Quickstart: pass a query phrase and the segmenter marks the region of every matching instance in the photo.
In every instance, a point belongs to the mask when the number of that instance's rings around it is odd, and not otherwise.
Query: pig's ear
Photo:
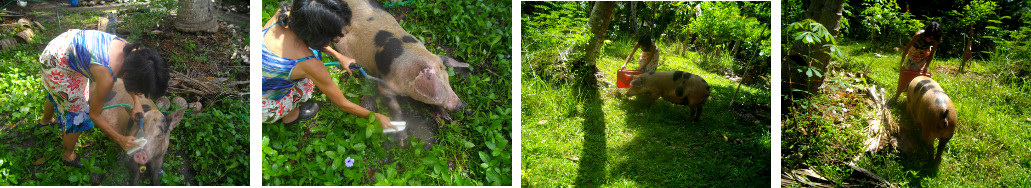
[[[450,57],[442,55],[438,55],[443,65],[447,67],[451,67],[455,74],[454,76],[461,78],[468,78],[472,70],[473,69],[469,67],[469,64],[462,62]]]
[[[165,116],[166,123],[168,123],[168,127],[170,128],[166,129],[170,132],[172,130],[177,127],[185,113],[185,108],[180,108],[180,109],[173,113]]]
[[[456,60],[453,58],[446,56],[442,55],[438,55],[443,65],[447,66],[448,67],[457,67],[468,68],[469,66],[469,64]]]
[[[439,99],[441,95],[442,86],[440,81],[436,74],[440,74],[435,69],[427,67],[422,69],[417,76],[414,81],[415,87],[418,93],[422,95],[435,101],[440,101]]]

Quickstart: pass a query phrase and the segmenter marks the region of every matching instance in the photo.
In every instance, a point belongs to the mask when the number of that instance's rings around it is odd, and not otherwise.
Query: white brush
[[[131,149],[126,152],[127,155],[130,155],[140,150],[148,143],[147,139],[143,138],[139,138],[133,141],[139,144],[138,146]]]
[[[393,133],[397,132],[404,131],[406,127],[406,122],[404,121],[391,121],[390,124],[394,126],[397,129],[389,128],[385,129],[384,128],[383,133]]]

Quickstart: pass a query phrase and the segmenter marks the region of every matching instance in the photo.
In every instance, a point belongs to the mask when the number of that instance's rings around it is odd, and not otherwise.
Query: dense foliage
[[[607,38],[611,39],[632,41],[637,35],[648,35],[659,44],[677,46],[669,54],[683,55],[689,48],[705,54],[702,64],[716,71],[746,77],[750,84],[764,84],[757,77],[769,77],[770,43],[769,2],[634,2],[633,6],[629,3],[617,3],[614,19],[610,27]],[[522,51],[532,58],[540,58],[544,64],[524,66],[524,71],[530,71],[546,80],[557,78],[558,83],[570,79],[565,61],[579,59],[583,55],[582,48],[592,36],[586,28],[587,24],[587,13],[593,3],[587,2],[529,2],[522,4],[524,13],[521,18],[524,31],[535,31],[523,33],[524,46]],[[631,15],[636,15],[637,20],[631,20]],[[635,34],[634,26],[641,28]],[[545,49],[531,51],[526,49]],[[550,72],[543,75],[540,71]]]
[[[414,1],[410,3],[383,2],[389,12],[402,19],[398,22],[414,36],[425,43],[431,52],[450,56],[472,65],[473,74],[465,78],[450,71],[452,88],[467,105],[462,113],[452,113],[455,121],[438,129],[434,144],[410,137],[404,147],[386,147],[386,143],[396,141],[383,134],[381,128],[368,117],[356,117],[332,106],[324,96],[317,92],[312,99],[323,107],[318,116],[309,122],[298,125],[263,124],[262,149],[262,179],[264,185],[511,185],[512,164],[511,119],[511,64],[510,5],[506,2],[465,0],[461,1]],[[344,79],[337,82],[347,98],[356,103],[361,96],[373,95],[368,84],[352,79]],[[262,24],[269,19],[280,3],[276,1],[264,1]],[[343,77],[339,71],[331,71],[333,77]],[[354,160],[348,167],[348,159]],[[433,145],[424,150],[425,145]]]

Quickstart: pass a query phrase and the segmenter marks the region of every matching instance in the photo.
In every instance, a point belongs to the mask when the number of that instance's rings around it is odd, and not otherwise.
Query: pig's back
[[[341,54],[353,58],[370,74],[377,76],[382,76],[390,73],[390,67],[396,64],[396,60],[401,59],[413,50],[419,50],[428,52],[416,38],[404,30],[390,13],[378,5],[373,5],[367,0],[345,0],[352,12],[351,24],[346,27],[347,32],[342,40],[335,45]]]

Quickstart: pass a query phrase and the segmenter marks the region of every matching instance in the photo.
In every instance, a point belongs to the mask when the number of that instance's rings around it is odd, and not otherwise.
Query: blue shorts
[[[49,93],[46,95],[46,99],[55,104],[53,106],[55,114],[57,118],[57,122],[62,126],[64,133],[76,133],[91,129],[94,127],[93,123],[90,118],[87,112],[68,112],[60,109],[50,94]]]

